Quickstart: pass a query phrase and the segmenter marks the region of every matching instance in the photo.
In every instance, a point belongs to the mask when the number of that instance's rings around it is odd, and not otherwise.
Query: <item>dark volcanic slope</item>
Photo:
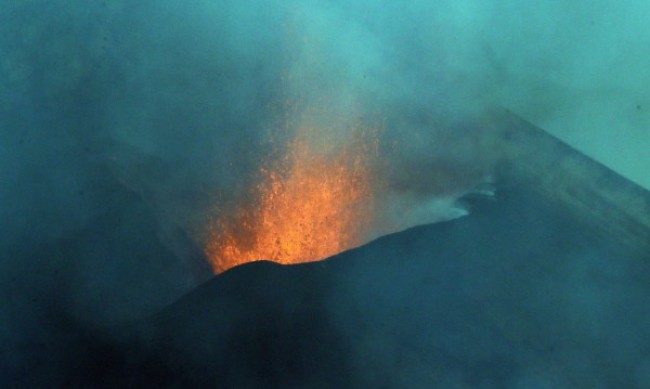
[[[76,374],[76,370],[68,368],[75,365],[80,354],[77,349],[79,336],[97,338],[104,327],[156,312],[209,277],[211,273],[201,252],[194,254],[188,237],[175,230],[162,240],[158,221],[142,198],[115,180],[106,172],[97,167],[99,178],[93,187],[92,193],[79,193],[79,197],[94,196],[104,200],[92,200],[93,204],[102,204],[93,211],[97,214],[77,228],[61,237],[48,237],[48,229],[57,230],[55,221],[43,220],[33,227],[33,233],[7,250],[0,252],[0,291],[0,388],[62,387],[64,373]],[[182,259],[169,248],[172,238],[188,249],[188,256]]]
[[[160,386],[208,385],[218,387],[361,387],[456,388],[643,387],[650,382],[650,270],[648,258],[634,258],[626,248],[591,235],[590,229],[559,213],[531,193],[515,188],[504,188],[494,200],[475,202],[471,216],[449,222],[415,228],[389,236],[322,262],[290,267],[261,262],[238,267],[207,283],[135,329],[136,335],[111,343],[95,344],[81,367],[70,378],[69,384],[101,382],[111,385]]]

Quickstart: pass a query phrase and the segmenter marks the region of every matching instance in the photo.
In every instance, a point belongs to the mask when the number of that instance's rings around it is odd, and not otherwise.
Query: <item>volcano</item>
[[[266,262],[256,262],[237,267],[210,281],[141,324],[122,330],[107,352],[106,344],[90,349],[81,369],[85,384],[96,382],[136,386],[172,383],[177,386],[250,387],[521,387],[546,382],[565,387],[582,387],[604,383],[614,386],[634,387],[634,372],[643,358],[619,352],[638,343],[650,345],[650,333],[646,330],[650,311],[647,277],[650,273],[650,265],[621,243],[604,241],[590,229],[551,208],[536,193],[520,188],[504,188],[496,199],[481,198],[471,199],[472,216],[443,223],[418,227],[386,237],[321,262],[287,266]],[[615,320],[625,324],[618,333],[601,332]],[[582,333],[581,321],[591,321],[592,333]]]
[[[514,116],[503,116],[501,130],[489,134],[503,152],[498,163],[496,195],[472,192],[460,200],[471,211],[468,217],[422,226],[386,236],[323,261],[287,266],[265,261],[252,262],[225,271],[152,316],[97,334],[91,331],[75,337],[61,353],[74,353],[75,362],[66,373],[66,386],[150,387],[396,387],[423,388],[644,387],[650,380],[650,264],[649,193]]]

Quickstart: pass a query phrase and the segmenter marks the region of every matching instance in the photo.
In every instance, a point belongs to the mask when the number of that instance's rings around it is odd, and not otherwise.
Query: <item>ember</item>
[[[372,163],[376,153],[376,133],[357,132],[344,142],[330,142],[326,144],[316,141],[313,135],[320,133],[314,128],[302,128],[288,145],[285,156],[260,169],[261,181],[250,193],[255,204],[240,207],[231,214],[222,215],[212,230],[206,251],[215,272],[219,273],[243,263],[265,259],[284,264],[292,264],[319,260],[364,243],[368,236],[374,215],[374,185]]]

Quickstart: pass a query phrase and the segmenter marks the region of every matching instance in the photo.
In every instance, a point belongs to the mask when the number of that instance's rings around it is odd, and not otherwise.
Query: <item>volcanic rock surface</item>
[[[220,387],[390,387],[427,388],[644,387],[650,380],[650,283],[650,262],[626,246],[606,239],[522,187],[501,187],[495,198],[481,197],[467,200],[472,209],[469,216],[444,223],[422,226],[388,236],[324,261],[285,267],[264,261],[239,266],[211,280],[145,321],[114,328],[112,336],[90,337],[82,342],[79,364],[68,377],[67,385],[82,386],[100,383],[107,386]]]

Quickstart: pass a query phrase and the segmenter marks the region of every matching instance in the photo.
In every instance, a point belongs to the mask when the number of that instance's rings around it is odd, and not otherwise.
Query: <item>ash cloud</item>
[[[31,1],[0,4],[0,111],[0,248],[3,258],[0,266],[2,295],[17,297],[0,312],[4,328],[1,339],[12,345],[3,360],[14,360],[11,352],[22,349],[32,330],[48,340],[49,312],[64,312],[85,325],[96,326],[152,312],[205,279],[204,269],[190,261],[187,244],[171,242],[179,229],[196,241],[216,206],[232,207],[255,181],[257,169],[283,137],[287,123],[304,121],[329,129],[332,119],[342,130],[357,119],[381,127],[385,174],[393,191],[387,194],[387,204],[415,203],[417,223],[445,216],[451,202],[434,203],[440,194],[452,199],[489,175],[490,156],[472,138],[481,128],[481,111],[496,104],[508,107],[648,187],[650,102],[647,90],[649,33],[645,26],[650,7],[643,1],[583,4],[494,1],[412,1],[407,4],[360,1],[138,1]],[[113,220],[97,233],[111,238],[74,243],[79,236],[91,236],[99,220]],[[151,231],[151,242],[163,241],[163,249],[134,244]],[[162,263],[140,259],[154,252],[169,260]],[[132,242],[116,251],[115,242]]]

